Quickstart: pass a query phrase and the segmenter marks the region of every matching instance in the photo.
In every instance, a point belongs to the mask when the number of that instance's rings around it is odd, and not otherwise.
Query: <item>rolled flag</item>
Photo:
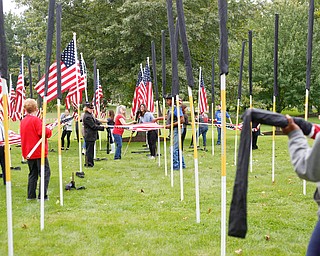
[[[249,63],[248,67],[249,71],[249,95],[252,95],[252,33],[251,29],[248,33],[248,37],[249,43],[248,47],[249,49]]]
[[[278,39],[279,21],[279,14],[275,14],[275,22],[274,47],[274,83],[273,94],[276,98],[277,97],[279,92],[278,91]]]
[[[155,91],[156,97],[156,101],[160,100],[159,99],[158,87],[157,80],[156,62],[156,53],[155,44],[153,40],[151,44],[152,52],[152,64],[153,78]]]
[[[307,62],[306,81],[306,89],[309,90],[310,90],[311,69],[312,57],[312,49],[313,33],[314,15],[314,0],[310,0],[309,11],[308,31],[307,52]]]
[[[215,106],[215,102],[214,93],[215,90],[214,89],[215,81],[214,83],[215,76],[214,57],[212,57],[212,72],[211,87],[211,98],[212,106]],[[214,112],[214,109],[212,109],[212,112]]]
[[[161,32],[161,52],[162,70],[162,97],[164,98],[166,94],[166,59],[165,42],[165,32],[163,29]]]
[[[167,0],[167,8],[168,22],[170,41],[171,58],[172,66],[172,95],[174,96],[179,94],[179,86],[178,69],[177,58],[177,54],[176,50],[177,48],[175,44],[175,35],[174,22],[172,6],[172,0]]]
[[[47,96],[48,91],[49,75],[49,70],[51,61],[52,45],[54,29],[54,14],[55,0],[50,0],[49,4],[48,19],[48,28],[47,32],[46,49],[46,61],[45,83],[44,96]]]
[[[220,74],[228,74],[228,42],[227,25],[226,27],[227,21],[227,1],[223,0],[219,0],[218,4],[219,8],[220,29],[220,47],[219,58]]]
[[[29,79],[30,96],[30,98],[33,98],[32,83],[32,75],[31,64],[31,60],[29,57],[28,61],[28,65]]]
[[[184,14],[183,5],[182,0],[177,0],[176,2],[178,18],[179,22],[178,21],[179,27],[180,37],[181,39],[184,57],[186,71],[188,84],[192,89],[194,85],[194,82],[192,68],[191,58],[186,32],[186,28]]]
[[[56,9],[56,56],[57,66],[56,64],[57,72],[57,97],[60,101],[62,98],[62,91],[61,86],[62,88],[61,77],[61,18],[62,8],[60,3],[58,3]]]
[[[242,84],[243,68],[244,59],[245,49],[245,43],[247,42],[243,41],[242,44],[242,49],[240,63],[239,81],[238,86],[238,97],[239,101],[241,99],[242,89]]]

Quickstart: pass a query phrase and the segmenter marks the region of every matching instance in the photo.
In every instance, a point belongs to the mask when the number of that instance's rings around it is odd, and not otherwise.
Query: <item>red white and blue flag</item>
[[[100,83],[99,74],[99,70],[97,70],[97,78],[95,94],[95,105],[94,103],[95,107],[95,110],[96,116],[99,116],[100,112],[100,101],[103,97],[103,93],[101,84]]]
[[[15,111],[15,115],[20,119],[21,119],[24,112],[23,105],[26,98],[25,94],[24,77],[23,67],[23,63],[20,64],[20,69],[17,82],[16,89],[16,94]]]
[[[151,76],[150,72],[150,68],[148,64],[149,63],[147,63],[144,69],[143,80],[144,84],[146,88],[146,105],[148,110],[153,113],[154,111],[154,102],[152,86]]]
[[[77,84],[77,80],[78,76],[77,74],[78,70],[76,62],[75,47],[74,40],[71,41],[61,55],[61,92],[63,93],[71,87]],[[50,66],[49,71],[48,89],[47,94],[47,102],[49,102],[57,97],[57,74],[56,61]],[[41,97],[44,97],[45,83],[45,74],[35,87],[35,89]]]
[[[146,87],[143,82],[142,75],[142,71],[140,70],[138,74],[138,78],[136,84],[134,95],[131,112],[131,118],[134,118],[139,107],[142,103],[146,104],[146,96],[147,90],[146,92]]]
[[[85,63],[82,57],[82,55],[77,68],[78,74],[78,84],[76,84],[70,87],[67,95],[65,100],[66,108],[69,109],[73,106],[73,108],[77,109],[82,100],[82,93],[86,88],[87,80],[86,82],[87,76],[87,71]],[[79,90],[79,94],[77,93]]]
[[[201,71],[200,79],[199,92],[199,110],[200,114],[203,113],[208,112],[208,103],[206,91],[204,83],[203,75]]]

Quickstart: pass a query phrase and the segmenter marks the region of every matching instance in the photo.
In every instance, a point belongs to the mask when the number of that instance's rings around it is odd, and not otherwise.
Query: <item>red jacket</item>
[[[27,156],[33,148],[41,138],[42,134],[42,120],[39,118],[35,116],[31,115],[26,115],[22,120],[20,124],[20,128],[21,144],[22,154],[24,158],[27,158]],[[45,134],[46,139],[45,140],[45,157],[47,157],[48,153],[48,143],[47,138],[51,138],[52,132],[49,128],[44,128],[46,129]],[[30,157],[29,159],[36,159],[41,158],[41,143]]]

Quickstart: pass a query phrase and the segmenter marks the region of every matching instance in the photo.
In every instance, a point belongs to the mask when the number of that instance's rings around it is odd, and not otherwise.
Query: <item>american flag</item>
[[[138,78],[136,84],[133,101],[132,106],[131,114],[131,118],[134,118],[137,111],[139,107],[142,103],[146,104],[146,88],[144,84],[143,85],[142,72],[140,69],[138,76]]]
[[[86,85],[87,73],[86,66],[83,58],[82,55],[77,68],[78,72],[78,84],[76,84],[70,87],[67,95],[65,101],[67,110],[68,109],[72,108],[70,107],[72,106],[77,109],[79,104],[81,103],[82,97],[82,91],[86,89]],[[77,95],[77,91],[79,91],[79,98]]]
[[[204,81],[202,72],[201,71],[200,79],[199,96],[199,111],[200,113],[204,113],[208,111],[208,104],[206,90],[204,85]]]
[[[24,111],[23,106],[23,104],[26,98],[25,93],[24,79],[23,70],[23,63],[20,64],[20,69],[16,87],[16,95],[15,110],[15,114],[19,117],[17,118],[21,119]]]
[[[153,113],[154,111],[154,103],[153,96],[152,83],[151,79],[150,68],[148,64],[149,63],[147,63],[144,69],[143,81],[146,88],[146,105],[148,110]]]
[[[95,93],[95,104],[96,116],[98,116],[100,112],[100,101],[102,97],[103,99],[103,94],[102,87],[100,83],[99,74],[99,70],[96,71],[98,71],[97,76],[97,83]]]
[[[61,55],[61,91],[62,93],[69,89],[69,88],[77,83],[77,69],[75,51],[74,40],[71,41]],[[57,97],[57,74],[56,61],[49,67],[49,77],[48,84],[47,101],[49,102]],[[35,89],[41,97],[44,97],[45,83],[45,74],[35,87]]]
[[[79,88],[80,90],[84,90],[86,87],[87,75],[87,71],[85,62],[82,56],[82,54],[79,62],[80,69],[79,84]]]
[[[9,117],[13,120],[11,121],[16,121],[17,119],[17,117],[15,113],[16,94],[14,89],[10,81],[10,85],[9,100],[9,106],[8,113]]]

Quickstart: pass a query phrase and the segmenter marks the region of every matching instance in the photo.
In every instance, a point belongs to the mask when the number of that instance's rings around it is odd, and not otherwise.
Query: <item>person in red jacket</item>
[[[38,110],[37,103],[34,99],[26,99],[24,103],[24,108],[27,114],[21,121],[20,126],[21,146],[23,158],[27,159],[29,169],[28,184],[28,195],[27,200],[32,200],[36,199],[36,190],[38,178],[40,176],[41,162],[41,144],[34,150],[33,150],[35,146],[42,136],[42,120],[38,118],[36,114]],[[50,177],[50,170],[48,158],[48,141],[47,139],[51,137],[52,131],[48,128],[46,128],[45,133],[45,173],[44,182],[45,180],[44,189],[44,199],[48,201],[47,191],[49,183]],[[40,183],[39,186],[39,190],[38,199],[40,199]]]

